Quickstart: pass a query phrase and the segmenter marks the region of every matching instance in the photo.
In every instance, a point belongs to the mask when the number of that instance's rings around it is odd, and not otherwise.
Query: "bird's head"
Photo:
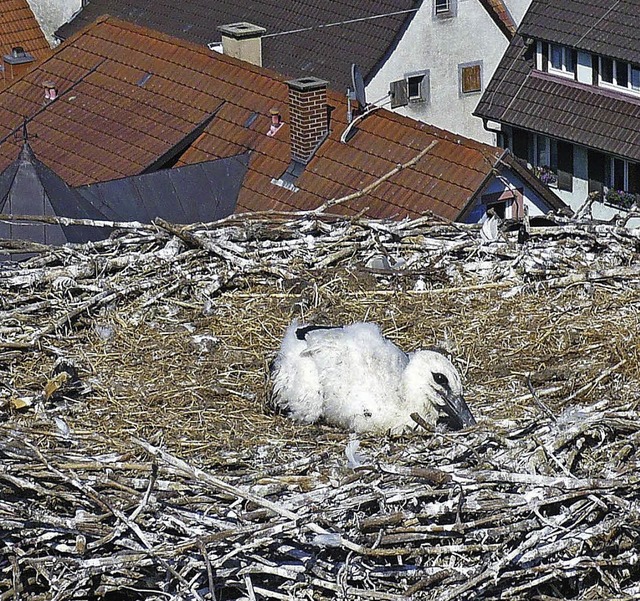
[[[417,402],[424,404],[429,403],[432,407],[423,407],[428,413],[433,414],[441,411],[448,416],[454,428],[458,429],[475,424],[476,422],[464,399],[462,382],[459,372],[448,358],[441,352],[434,350],[419,350],[411,354],[409,363],[405,371],[405,386],[408,394]]]

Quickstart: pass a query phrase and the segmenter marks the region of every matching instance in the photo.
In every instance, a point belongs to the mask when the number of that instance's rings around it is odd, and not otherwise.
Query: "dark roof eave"
[[[487,172],[480,184],[469,198],[456,217],[454,221],[460,220],[468,214],[478,197],[482,192],[482,191],[495,175],[495,168],[501,158],[509,150],[504,150],[500,156],[498,157],[496,161]]]
[[[564,202],[544,184],[527,169],[510,151],[506,150],[502,157],[497,161],[511,169],[528,185],[551,207],[555,210],[573,213],[569,206]]]

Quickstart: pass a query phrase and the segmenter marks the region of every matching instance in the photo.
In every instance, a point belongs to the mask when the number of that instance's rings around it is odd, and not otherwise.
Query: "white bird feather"
[[[313,423],[321,420],[357,432],[367,431],[400,433],[414,430],[418,427],[411,414],[417,413],[426,423],[435,424],[441,408],[459,427],[476,423],[464,400],[460,375],[448,358],[438,351],[422,350],[407,354],[383,336],[378,326],[371,323],[356,323],[342,327],[301,326],[295,320],[287,330],[276,358],[272,365],[272,399],[275,407],[287,412],[293,419],[306,423]]]

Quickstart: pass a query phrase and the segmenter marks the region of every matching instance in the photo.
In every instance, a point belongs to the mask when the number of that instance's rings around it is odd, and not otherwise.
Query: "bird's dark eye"
[[[435,372],[437,373],[433,373],[433,376],[434,380],[438,385],[443,386],[448,386],[448,380],[446,376],[444,374]]]

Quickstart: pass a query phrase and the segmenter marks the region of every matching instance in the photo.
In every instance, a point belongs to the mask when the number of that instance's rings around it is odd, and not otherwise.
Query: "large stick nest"
[[[119,231],[100,244],[55,249],[31,248],[32,258],[0,268],[0,599],[113,599],[360,598],[367,599],[638,598],[640,591],[638,548],[640,536],[639,297],[638,231],[596,223],[560,223],[531,231],[519,244],[516,232],[503,232],[495,242],[483,241],[479,228],[427,219],[399,223],[309,216],[234,218],[220,223],[177,228],[165,223]],[[360,437],[324,425],[302,426],[270,411],[266,403],[266,373],[286,327],[295,316],[318,324],[374,320],[405,351],[435,343],[447,349],[463,374],[467,399],[479,425],[461,432],[422,430],[412,437]]]

